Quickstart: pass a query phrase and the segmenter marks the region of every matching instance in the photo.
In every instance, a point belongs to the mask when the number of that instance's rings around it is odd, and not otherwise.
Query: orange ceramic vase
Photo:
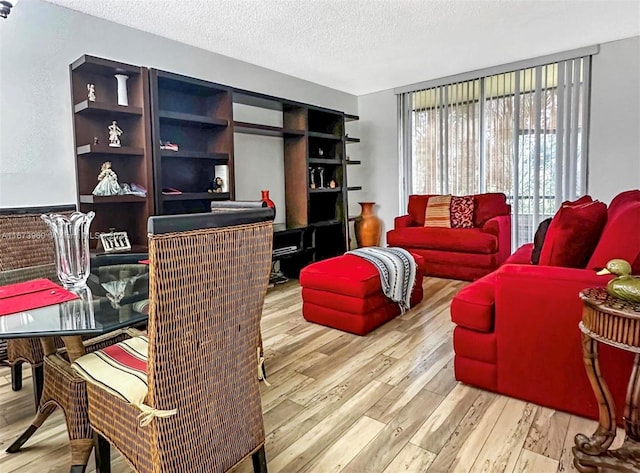
[[[375,202],[359,202],[361,209],[361,215],[356,218],[355,223],[355,227],[356,239],[358,247],[380,246],[380,242],[382,227],[382,222],[375,214],[374,210]]]

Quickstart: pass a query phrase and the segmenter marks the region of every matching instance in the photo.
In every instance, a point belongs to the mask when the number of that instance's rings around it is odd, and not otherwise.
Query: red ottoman
[[[399,305],[383,295],[378,271],[374,265],[357,256],[347,254],[318,262],[305,267],[300,274],[300,283],[302,287],[303,315],[306,320],[356,334],[363,335],[383,324],[400,313]],[[422,281],[424,260],[421,256],[413,255],[417,263],[416,282],[412,292],[411,301],[412,307],[421,301],[423,297]]]

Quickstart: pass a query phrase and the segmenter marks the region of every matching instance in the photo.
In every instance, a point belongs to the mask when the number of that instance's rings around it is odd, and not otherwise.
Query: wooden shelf
[[[342,221],[337,219],[330,219],[332,220],[321,221],[313,223],[310,225],[317,227],[326,226],[330,226],[340,224],[342,223]]]
[[[142,107],[122,106],[116,104],[105,102],[94,102],[87,100],[74,104],[74,113],[78,114],[81,113],[102,113],[126,115],[132,115],[141,116],[143,113]]]
[[[340,192],[342,191],[342,187],[337,187],[333,188],[325,188],[309,189],[309,193],[333,193]]]
[[[113,61],[89,55],[84,55],[72,63],[70,67],[72,71],[81,71],[102,74],[110,74],[123,73],[129,75],[136,75],[140,74],[140,67]]]
[[[201,159],[217,161],[221,162],[227,162],[229,159],[229,155],[226,153],[213,153],[193,151],[189,151],[187,150],[183,151],[161,150],[160,155],[164,158],[171,158],[194,159]]]
[[[109,204],[132,203],[146,203],[148,198],[129,194],[122,195],[108,196],[96,196],[92,194],[86,195],[80,195],[80,204]]]
[[[357,191],[362,190],[362,186],[350,186],[346,188],[348,189],[346,190],[351,191]]]
[[[363,163],[359,160],[346,160],[346,164],[349,165],[360,165]]]
[[[144,156],[144,148],[132,147],[110,147],[107,145],[98,145],[86,144],[86,145],[77,146],[76,153],[79,156],[103,155]]]
[[[309,158],[309,163],[312,164],[325,164],[336,165],[340,165],[343,163],[339,160],[335,159],[315,158]]]
[[[162,110],[159,110],[158,115],[161,122],[179,124],[184,126],[209,127],[224,127],[228,126],[228,120],[209,117],[208,116],[185,113]]]
[[[178,201],[201,200],[230,200],[230,193],[213,193],[203,192],[201,193],[193,193],[171,194],[163,194],[161,198],[165,201]]]
[[[337,135],[325,133],[310,131],[309,130],[308,135],[311,138],[318,138],[330,140],[341,141],[342,137]]]
[[[305,135],[305,130],[296,130],[265,125],[234,121],[234,132],[248,134],[254,134],[254,135],[283,137],[294,136],[301,137]]]
[[[359,138],[349,137],[345,137],[345,142],[348,143],[359,143],[361,140]]]
[[[344,114],[344,118],[346,122],[357,121],[359,120],[359,116],[350,114]]]

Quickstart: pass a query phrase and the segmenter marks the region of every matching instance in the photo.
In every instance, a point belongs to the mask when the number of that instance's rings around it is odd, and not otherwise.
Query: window
[[[590,54],[586,56],[522,68],[455,82],[444,83],[400,94],[402,137],[402,151],[405,173],[405,193],[462,195],[484,192],[504,192],[512,206],[514,247],[531,241],[539,222],[555,213],[562,201],[575,198],[586,192],[587,139]]]

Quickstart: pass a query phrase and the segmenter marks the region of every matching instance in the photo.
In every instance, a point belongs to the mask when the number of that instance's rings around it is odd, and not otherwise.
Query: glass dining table
[[[125,329],[145,325],[148,319],[149,291],[149,276],[148,265],[135,263],[119,264],[110,261],[106,264],[97,264],[93,261],[90,275],[85,287],[69,290],[78,295],[77,299],[36,309],[0,316],[0,338],[38,338],[42,344],[45,356],[44,393],[50,384],[57,382],[52,374],[55,370],[48,370],[47,363],[64,359],[67,366],[85,353],[92,340],[107,339],[107,334],[118,333]],[[65,415],[71,443],[72,463],[71,472],[84,471],[81,466],[85,465],[93,445],[87,433],[89,427],[76,429],[81,434],[72,435],[69,415]],[[27,430],[6,450],[10,453],[17,452],[57,406],[64,408],[59,401],[43,396],[35,418]],[[53,337],[61,337],[65,346],[64,350],[57,349]],[[74,373],[67,367],[68,376]],[[83,422],[89,423],[85,414]],[[74,440],[80,446],[75,449]]]

